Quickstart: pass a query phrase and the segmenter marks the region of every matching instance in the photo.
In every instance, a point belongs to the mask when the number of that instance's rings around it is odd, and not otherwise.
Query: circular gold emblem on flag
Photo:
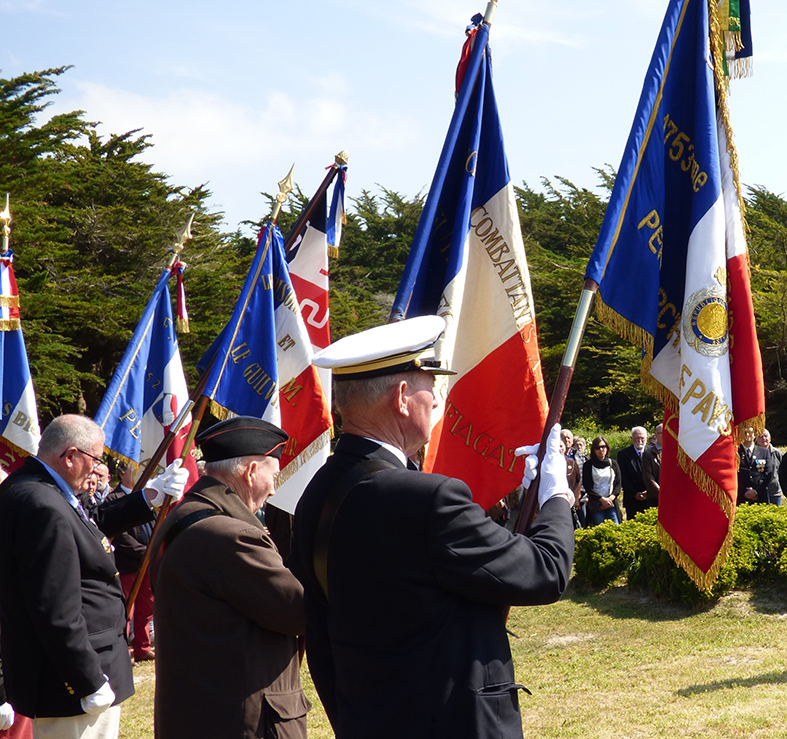
[[[721,356],[727,352],[728,344],[728,316],[725,289],[720,287],[709,287],[694,293],[686,303],[686,310],[684,314],[684,336],[688,344],[701,354],[710,357],[716,357]]]

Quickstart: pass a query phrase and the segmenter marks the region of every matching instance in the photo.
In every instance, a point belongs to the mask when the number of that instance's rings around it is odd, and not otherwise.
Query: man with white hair
[[[770,451],[772,457],[773,467],[773,476],[769,481],[767,487],[768,503],[781,507],[783,493],[780,481],[781,475],[782,454],[780,450],[773,446],[771,442],[771,435],[768,429],[764,429],[757,438],[757,445],[762,448]]]
[[[151,573],[155,592],[156,658],[155,731],[157,739],[220,737],[274,739],[305,739],[308,702],[301,688],[297,637],[305,632],[302,585],[284,565],[273,541],[255,514],[274,493],[279,463],[288,435],[278,427],[261,419],[239,416],[217,423],[196,436],[206,462],[205,473],[186,494],[182,503],[169,515],[154,538]]]
[[[626,513],[626,518],[631,521],[638,512],[645,511],[647,494],[642,472],[642,455],[646,445],[648,435],[646,429],[641,426],[635,426],[631,431],[631,445],[619,451],[616,459],[621,472],[621,481],[623,493],[623,503]]]
[[[315,355],[314,364],[332,368],[335,384],[334,398],[343,416],[343,433],[333,454],[308,485],[296,509],[291,567],[305,587],[307,621],[306,648],[311,674],[337,739],[388,737],[472,739],[523,737],[518,692],[503,616],[507,606],[541,604],[557,601],[569,581],[574,545],[571,509],[575,499],[568,487],[565,462],[559,451],[559,426],[553,427],[541,471],[540,511],[527,536],[515,535],[494,523],[472,499],[470,488],[459,479],[419,472],[410,461],[429,438],[435,400],[434,373],[445,373],[431,348],[446,325],[442,317],[426,316],[383,326],[341,340]]]
[[[175,462],[144,491],[97,507],[95,524],[87,517],[75,495],[102,460],[104,433],[90,418],[69,414],[53,420],[43,432],[36,457],[30,457],[0,485],[0,612],[2,661],[7,699],[17,712],[32,718],[35,739],[112,739],[118,736],[121,703],[134,693],[132,670],[125,638],[125,604],[108,537],[153,517],[152,509],[163,504],[166,494],[177,500],[182,495],[188,473]]]

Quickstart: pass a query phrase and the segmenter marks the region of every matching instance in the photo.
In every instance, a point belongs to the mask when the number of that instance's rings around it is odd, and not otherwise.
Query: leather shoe
[[[155,658],[155,654],[153,650],[147,649],[149,650],[134,650],[134,658],[135,662],[149,661],[153,661]]]

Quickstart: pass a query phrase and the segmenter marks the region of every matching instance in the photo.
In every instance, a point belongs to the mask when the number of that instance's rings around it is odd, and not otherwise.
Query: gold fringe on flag
[[[0,308],[19,308],[19,299],[18,295],[0,295]]]
[[[692,480],[697,486],[701,490],[718,505],[721,510],[731,519],[734,515],[735,505],[724,491],[695,461],[690,458],[679,445],[677,448],[677,457],[680,467],[690,476]]]
[[[0,331],[13,331],[21,329],[21,324],[20,319],[0,319]]]
[[[277,474],[277,487],[284,484],[288,480],[307,462],[330,442],[333,437],[334,427],[331,426],[313,441],[296,457],[283,469]]]
[[[721,547],[711,566],[707,572],[702,571],[688,556],[663,527],[661,523],[657,521],[657,534],[661,544],[679,566],[688,574],[691,579],[701,590],[709,592],[719,573],[729,553],[733,540],[732,520],[727,533]]]
[[[710,34],[710,46],[713,51],[714,75],[718,112],[724,125],[731,168],[741,215],[745,231],[749,231],[745,217],[746,212],[740,184],[738,154],[734,142],[734,138],[727,98],[729,81],[724,72],[724,68],[722,30],[719,18],[715,12],[709,12]],[[713,10],[713,0],[709,0],[709,8]]]
[[[334,245],[328,245],[328,256],[335,259],[339,259],[339,247]]]
[[[114,459],[120,462],[123,462],[131,467],[134,471],[136,473],[140,465],[134,460],[113,450],[106,446],[104,446],[104,453]]]
[[[4,437],[0,437],[2,441],[8,448],[10,450],[20,457],[26,457],[32,455],[29,451],[22,448],[18,446]]]
[[[212,415],[221,421],[234,417],[237,415],[214,400],[210,398],[210,411]]]
[[[184,319],[177,317],[175,321],[177,332],[185,334],[190,333],[190,328],[188,319]]]

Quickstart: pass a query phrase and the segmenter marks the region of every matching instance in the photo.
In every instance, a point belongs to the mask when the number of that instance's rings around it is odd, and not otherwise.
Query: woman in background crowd
[[[588,496],[587,509],[587,526],[594,526],[611,519],[615,524],[620,524],[620,516],[617,509],[616,501],[621,489],[621,481],[620,470],[616,461],[609,458],[609,446],[607,440],[600,436],[594,439],[592,443],[589,456],[583,467],[583,486]]]

